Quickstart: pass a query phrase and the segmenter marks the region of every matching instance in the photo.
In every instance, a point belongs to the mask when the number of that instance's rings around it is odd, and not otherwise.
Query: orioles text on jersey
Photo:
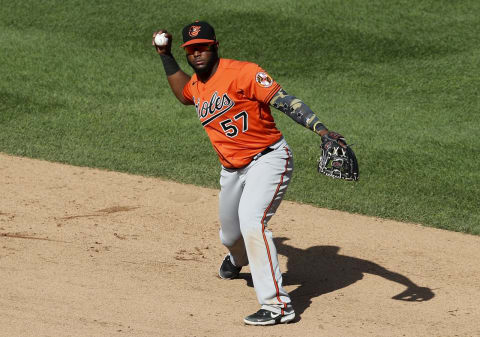
[[[202,126],[205,126],[217,118],[229,111],[235,104],[234,100],[233,100],[225,93],[220,97],[216,90],[211,97],[209,101],[203,101],[202,103],[200,97],[196,100],[193,96],[193,101],[195,102],[195,106],[198,118],[202,121]],[[205,117],[210,116],[205,120],[201,120],[207,118]]]

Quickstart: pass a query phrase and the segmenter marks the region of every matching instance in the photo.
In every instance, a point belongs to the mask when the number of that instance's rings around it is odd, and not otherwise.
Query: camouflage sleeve
[[[288,94],[281,88],[272,98],[270,101],[270,105],[279,110],[283,112],[294,120],[298,123],[302,125],[320,135],[321,132],[327,130],[327,129],[320,121],[313,111],[302,101],[294,96]]]

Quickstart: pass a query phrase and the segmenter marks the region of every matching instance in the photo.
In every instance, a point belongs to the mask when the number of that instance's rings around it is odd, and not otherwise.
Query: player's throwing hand
[[[172,39],[172,35],[165,30],[160,30],[153,33],[152,42],[152,46],[154,46],[158,54],[163,55],[167,54],[171,54]],[[157,35],[160,36],[164,35],[163,36],[166,43],[164,44],[157,44],[156,41]]]

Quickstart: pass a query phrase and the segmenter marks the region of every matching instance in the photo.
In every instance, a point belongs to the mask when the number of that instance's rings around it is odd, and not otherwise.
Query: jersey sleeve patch
[[[263,72],[258,72],[255,77],[256,82],[262,87],[264,88],[268,88],[272,86],[273,84],[273,80],[267,73]]]

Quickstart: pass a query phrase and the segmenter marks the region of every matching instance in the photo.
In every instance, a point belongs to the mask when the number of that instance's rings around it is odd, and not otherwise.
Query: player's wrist
[[[328,133],[328,129],[326,128],[324,124],[318,121],[312,125],[312,130],[320,136],[322,137]]]
[[[169,76],[174,74],[180,70],[180,67],[171,53],[165,54],[161,53],[160,56],[166,75]]]
[[[327,129],[323,129],[325,130],[322,130],[318,132],[316,132],[319,136],[323,138],[324,136],[328,134],[329,131]]]

